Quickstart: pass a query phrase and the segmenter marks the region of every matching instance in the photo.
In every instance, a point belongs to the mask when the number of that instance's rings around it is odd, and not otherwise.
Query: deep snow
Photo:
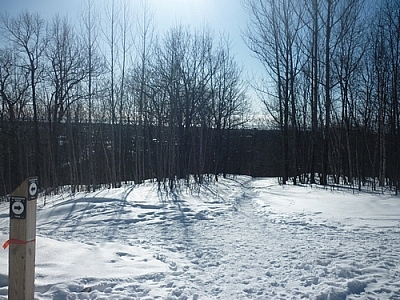
[[[239,177],[225,179],[190,190],[183,185],[179,192],[168,194],[158,190],[156,184],[150,183],[110,190],[106,189],[93,193],[79,193],[38,199],[35,299],[302,299],[400,299],[400,198],[389,195],[326,190],[314,187],[280,186],[276,179]],[[7,299],[8,250],[0,249],[0,299]],[[0,244],[8,240],[9,204],[4,202],[0,206]]]

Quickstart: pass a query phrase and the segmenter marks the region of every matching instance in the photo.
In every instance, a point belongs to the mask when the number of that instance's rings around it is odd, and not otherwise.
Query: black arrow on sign
[[[23,207],[19,205],[15,206],[14,205],[14,209],[20,211],[18,210],[23,210]]]

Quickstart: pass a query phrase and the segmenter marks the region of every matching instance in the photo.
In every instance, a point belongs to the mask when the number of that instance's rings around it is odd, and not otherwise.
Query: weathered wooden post
[[[10,198],[10,231],[9,240],[4,243],[3,248],[9,247],[9,273],[8,296],[8,300],[27,300],[34,299],[35,260],[36,219],[36,215],[38,186],[37,177],[33,177],[25,180],[19,187],[15,189]]]

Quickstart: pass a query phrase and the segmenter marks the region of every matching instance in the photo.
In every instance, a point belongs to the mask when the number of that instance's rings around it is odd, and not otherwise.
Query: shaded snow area
[[[44,198],[38,199],[35,299],[319,299],[400,299],[400,198],[395,196],[327,190],[314,187],[280,186],[275,179],[240,177],[219,180],[192,191],[183,189],[171,195],[159,191],[156,184],[150,183],[116,189],[47,198],[44,206]],[[7,299],[8,250],[0,249],[0,299]],[[9,202],[0,205],[0,243],[8,240]]]

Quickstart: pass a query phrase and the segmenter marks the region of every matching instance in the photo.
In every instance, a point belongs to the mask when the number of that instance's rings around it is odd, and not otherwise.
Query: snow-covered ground
[[[388,195],[326,190],[314,187],[279,186],[276,179],[255,178],[240,176],[219,181],[190,191],[184,188],[173,195],[160,192],[155,184],[151,183],[111,190],[106,189],[93,193],[81,193],[38,199],[35,295],[37,299],[290,299],[400,299],[400,198]],[[8,250],[0,249],[0,299],[7,299]],[[8,203],[1,203],[0,208],[0,244],[8,239]]]

